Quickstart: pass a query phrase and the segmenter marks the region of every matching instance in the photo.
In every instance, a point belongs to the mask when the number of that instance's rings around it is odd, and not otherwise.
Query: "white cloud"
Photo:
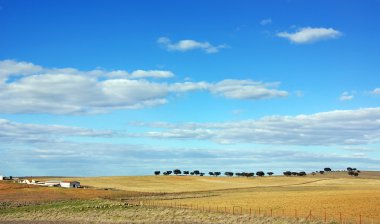
[[[379,95],[380,95],[380,88],[375,88],[372,92],[372,94]]]
[[[342,34],[341,32],[332,28],[318,28],[306,27],[300,29],[296,32],[292,33],[284,32],[277,33],[277,37],[285,38],[291,41],[292,42],[300,44],[310,43],[322,40],[339,38]]]
[[[197,90],[208,90],[212,84],[205,82],[182,82],[180,83],[175,83],[171,85],[170,84],[169,90],[173,92],[185,92]]]
[[[14,75],[25,75],[37,73],[37,72],[42,71],[42,67],[40,66],[35,65],[31,63],[25,62],[19,62],[12,60],[2,60],[4,61],[0,61],[0,83],[5,81],[9,76]]]
[[[224,80],[218,83],[198,82],[183,82],[171,83],[152,81],[140,78],[146,77],[167,78],[175,75],[171,71],[139,70],[129,73],[123,70],[107,71],[99,69],[88,71],[82,71],[72,68],[50,69],[24,62],[18,62],[6,61],[6,63],[0,63],[0,71],[3,71],[5,81],[12,74],[16,73],[21,76],[7,82],[0,82],[0,100],[3,104],[0,108],[0,113],[41,113],[66,114],[103,113],[119,109],[136,109],[161,105],[167,103],[167,98],[170,94],[201,90],[233,99],[259,99],[286,96],[286,91],[277,90],[277,84],[275,85],[247,80]],[[31,67],[29,71],[26,67]]]
[[[260,25],[264,26],[267,25],[271,24],[272,22],[272,21],[269,17],[268,19],[264,19],[260,21]]]
[[[366,146],[360,146],[350,145],[346,145],[348,146],[344,146],[340,147],[340,149],[350,151],[356,152],[367,151],[374,151],[374,149],[372,148],[370,148]]]
[[[379,160],[363,153],[359,154],[349,152],[342,154],[338,154],[331,152],[313,152],[308,149],[296,150],[288,146],[284,148],[280,146],[274,147],[252,147],[246,148],[226,146],[213,148],[206,147],[202,148],[170,147],[172,148],[156,146],[101,143],[71,142],[64,141],[60,142],[39,142],[31,144],[27,143],[21,146],[0,145],[1,158],[17,158],[17,160],[4,159],[1,166],[10,175],[57,175],[81,176],[90,175],[94,176],[105,175],[142,175],[150,174],[155,170],[170,170],[176,167],[186,170],[200,169],[201,171],[218,170],[223,172],[227,171],[240,172],[250,170],[270,170],[281,175],[284,170],[298,170],[313,171],[329,164],[334,169],[345,169],[348,165],[364,170],[368,167],[375,167],[379,169]]]
[[[221,45],[215,46],[211,44],[208,42],[200,42],[193,40],[188,39],[184,40],[181,40],[175,43],[172,43],[172,42],[169,38],[165,37],[162,37],[158,38],[157,43],[164,47],[166,50],[171,51],[182,51],[182,52],[199,49],[204,51],[207,53],[215,53],[219,52],[220,49],[225,48],[226,48],[226,45]]]
[[[113,70],[115,71],[107,72],[104,76],[111,79],[119,79],[117,78],[121,79],[130,77],[129,76],[129,73],[127,71],[121,70]]]
[[[248,80],[236,80],[228,79],[219,82],[215,84],[210,87],[210,91],[215,94],[224,96],[224,97],[232,99],[261,99],[277,97],[284,97],[288,95],[287,91],[283,91],[275,89],[280,83],[265,83]]]
[[[165,98],[169,93],[168,88],[166,84],[152,82],[142,79],[131,79],[142,77],[157,77],[162,78],[175,75],[168,71],[148,71],[138,70],[130,74],[126,71],[120,70],[110,72],[102,70],[80,71],[76,69],[72,68],[50,69],[24,62],[16,62],[7,60],[6,63],[0,64],[0,70],[9,75],[4,77],[6,79],[17,71],[22,77],[6,82],[0,83],[0,99],[3,105],[0,109],[0,113],[48,113],[59,114],[82,113],[102,113],[117,109],[133,109],[160,105],[167,103]],[[27,68],[31,68],[30,72]]]
[[[368,166],[374,166],[378,168],[379,160],[365,153],[372,153],[366,147],[347,145],[339,146],[338,149],[349,150],[353,153],[338,154],[331,152],[321,152],[318,146],[316,151],[309,147],[295,147],[279,145],[261,146],[219,146],[199,148],[166,147],[158,145],[145,145],[113,144],[104,142],[107,137],[125,138],[124,134],[107,130],[98,130],[76,127],[53,125],[46,125],[14,122],[9,120],[0,119],[0,153],[3,159],[2,166],[10,175],[106,175],[110,173],[121,175],[130,174],[149,174],[154,170],[171,169],[176,166],[191,170],[198,169],[204,170],[241,171],[255,167],[259,169],[266,169],[282,171],[288,169],[305,169],[315,170],[314,166],[321,167],[328,163],[335,169],[342,169],[350,165],[363,169]],[[194,128],[199,129],[207,127],[211,129],[212,124],[189,123],[184,125],[189,129]],[[65,138],[70,136],[97,138],[96,143],[78,140],[78,138]],[[160,122],[153,125],[163,128],[179,128],[179,126]],[[205,130],[203,135],[207,136],[211,132]],[[325,149],[337,148],[333,147],[321,147]],[[12,160],[8,158],[17,158],[17,160]],[[242,125],[238,122],[235,126]],[[213,128],[219,128],[215,124]],[[137,125],[145,125],[141,123]]]
[[[113,79],[126,79],[124,78],[133,79],[156,78],[156,79],[163,78],[161,79],[171,78],[175,76],[173,72],[169,71],[161,70],[136,70],[131,73],[126,72],[128,71],[122,70],[117,70],[108,72],[100,70],[92,70],[94,71],[87,72],[87,74],[91,74],[95,76],[102,76]]]
[[[348,101],[353,99],[354,97],[355,96],[351,94],[348,92],[343,92],[339,98],[340,101]]]
[[[130,76],[132,78],[146,78],[150,77],[159,78],[167,78],[174,77],[174,74],[170,71],[152,70],[146,70],[148,71],[141,70],[137,70],[133,72],[132,72]]]
[[[118,134],[112,131],[104,130],[96,130],[78,127],[74,127],[58,125],[45,125],[22,123],[14,122],[4,119],[0,119],[0,140],[2,144],[9,143],[26,143],[49,142],[55,142],[59,141],[64,137],[68,136],[87,137],[108,137],[117,136]]]
[[[256,120],[247,120],[230,122],[214,123],[208,123],[160,124],[158,128],[165,129],[160,131],[149,131],[142,135],[146,137],[208,140],[223,144],[244,143],[278,144],[299,145],[352,145],[376,143],[380,142],[380,108],[367,108],[355,110],[340,110],[313,114],[309,115],[287,116],[272,116],[266,117]]]

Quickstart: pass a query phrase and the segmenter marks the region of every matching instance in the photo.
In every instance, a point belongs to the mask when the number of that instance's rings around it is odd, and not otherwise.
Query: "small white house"
[[[55,180],[51,180],[49,181],[45,181],[43,184],[43,182],[38,185],[40,185],[52,187],[60,186],[60,181]]]
[[[1,174],[0,176],[0,180],[3,180],[3,176]]]
[[[78,181],[62,181],[61,183],[60,181],[60,186],[66,188],[79,188],[80,186],[80,182]]]

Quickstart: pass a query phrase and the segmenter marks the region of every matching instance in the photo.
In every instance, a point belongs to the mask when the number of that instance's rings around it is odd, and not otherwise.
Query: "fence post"
[[[224,209],[225,213],[227,213],[227,210],[225,205],[225,211]]]
[[[251,211],[251,207],[250,210],[250,217],[252,215]]]
[[[312,213],[310,208],[309,215],[309,221],[313,220],[312,219]]]
[[[362,223],[361,213],[359,216],[359,224],[363,224]]]
[[[260,216],[260,212],[261,212],[259,207],[258,212],[259,217]]]
[[[324,212],[324,222],[326,223],[327,222],[327,218],[326,209]]]
[[[273,217],[273,212],[271,207],[271,217]]]
[[[297,220],[297,209],[295,209],[295,217]]]
[[[342,224],[342,213],[340,211],[340,224]]]

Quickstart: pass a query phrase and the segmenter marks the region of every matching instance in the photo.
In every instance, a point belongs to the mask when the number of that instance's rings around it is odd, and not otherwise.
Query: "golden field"
[[[109,177],[74,178],[71,179],[80,181],[82,185],[100,188],[110,188],[131,191],[164,193],[179,193],[188,192],[209,191],[240,188],[265,187],[273,187],[286,185],[301,184],[308,182],[320,181],[312,177],[295,178],[281,177],[247,178],[243,177],[236,177],[228,178],[230,177],[188,176],[177,176],[131,176]]]
[[[348,176],[346,172],[333,172],[328,174],[302,177],[288,177],[280,176],[247,178],[243,177],[157,176],[138,176],[67,178],[80,181],[82,185],[91,187],[86,189],[67,189],[30,186],[12,183],[0,184],[0,221],[18,221],[28,223],[32,220],[45,221],[54,223],[57,218],[72,217],[82,223],[96,223],[111,220],[110,223],[137,222],[150,223],[156,221],[163,223],[190,223],[194,222],[203,223],[321,223],[326,219],[328,223],[371,223],[380,223],[380,172],[362,172],[359,177]],[[29,202],[20,206],[19,202]],[[50,178],[39,178],[45,180]]]
[[[142,200],[155,195],[150,193],[131,192],[114,190],[88,189],[66,189],[54,187],[30,186],[22,184],[17,184],[10,181],[0,181],[0,223],[16,223],[25,224],[42,223],[46,224],[101,223],[207,223],[253,223],[262,224],[266,223],[291,224],[306,223],[302,220],[290,219],[278,217],[258,217],[246,215],[237,215],[222,213],[212,213],[205,211],[157,206],[136,205],[129,203],[132,200]],[[317,221],[306,222],[313,224],[321,223]]]
[[[107,191],[95,189],[67,189],[56,187],[44,187],[32,185],[20,184],[15,183],[8,181],[0,181],[0,202],[5,203],[16,204],[21,203],[28,204],[49,202],[53,201],[74,200],[83,200],[101,198],[114,198],[128,196],[132,196],[139,195],[139,192],[116,191]]]
[[[170,193],[163,196],[149,198],[150,203],[164,203],[168,205],[181,205],[215,210],[224,209],[231,210],[234,205],[238,211],[241,207],[244,213],[252,212],[264,211],[268,213],[271,209],[273,214],[293,216],[295,212],[299,216],[307,216],[311,211],[313,216],[321,217],[326,216],[338,218],[340,214],[345,217],[368,217],[380,219],[380,172],[362,172],[359,177],[348,176],[346,172],[333,172],[328,174],[302,177],[288,177],[282,176],[246,178],[242,177],[210,177],[188,176],[151,176],[129,177],[107,177],[79,178],[82,184],[102,188],[107,187],[131,191],[163,193]]]

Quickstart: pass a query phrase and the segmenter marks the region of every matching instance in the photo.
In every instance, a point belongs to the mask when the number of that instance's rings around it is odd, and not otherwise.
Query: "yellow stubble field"
[[[224,210],[246,213],[273,213],[273,215],[306,217],[311,213],[313,217],[325,217],[338,219],[340,215],[344,217],[369,217],[380,221],[380,174],[376,172],[363,172],[360,177],[352,177],[343,172],[303,177],[286,177],[282,176],[245,178],[241,177],[214,177],[180,176],[151,176],[129,177],[107,177],[79,178],[82,184],[102,188],[112,188],[131,191],[163,193],[168,193],[167,196],[150,198],[148,203],[159,204],[168,206],[179,205],[198,209]]]

